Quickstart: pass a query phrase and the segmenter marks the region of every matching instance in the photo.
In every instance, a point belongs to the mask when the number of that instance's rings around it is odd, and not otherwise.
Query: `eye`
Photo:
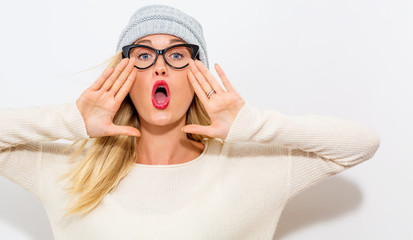
[[[172,53],[171,56],[171,58],[175,60],[179,60],[183,58],[183,55],[179,53]]]
[[[147,60],[150,58],[150,55],[146,53],[142,54],[139,54],[138,57],[137,55],[138,59]]]

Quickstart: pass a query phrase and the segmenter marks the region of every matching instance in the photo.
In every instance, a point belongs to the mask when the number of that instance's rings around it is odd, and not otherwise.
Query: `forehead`
[[[175,43],[186,43],[185,41],[180,38],[173,35],[165,34],[151,34],[153,35],[148,35],[139,39],[134,42],[134,44],[143,44],[155,46],[158,45],[169,45]]]

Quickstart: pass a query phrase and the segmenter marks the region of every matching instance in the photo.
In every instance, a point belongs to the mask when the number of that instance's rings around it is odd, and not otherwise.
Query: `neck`
[[[156,165],[166,165],[182,163],[195,158],[200,154],[199,150],[195,150],[195,145],[186,135],[181,129],[185,124],[185,117],[176,122],[175,123],[163,126],[153,125],[149,124],[141,119],[141,136],[137,145],[138,154],[136,162],[141,164]],[[199,145],[197,145],[197,149],[199,149]]]

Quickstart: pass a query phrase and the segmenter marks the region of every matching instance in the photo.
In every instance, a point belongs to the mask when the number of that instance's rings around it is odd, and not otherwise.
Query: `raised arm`
[[[374,130],[369,127],[354,121],[345,120],[326,115],[288,116],[274,110],[259,110],[249,105],[245,101],[232,85],[225,73],[219,65],[215,63],[215,68],[225,88],[221,87],[218,82],[208,69],[199,60],[188,63],[192,71],[188,71],[188,77],[197,95],[200,99],[211,120],[211,126],[205,126],[194,124],[186,125],[182,130],[188,133],[202,134],[228,141],[243,142],[258,142],[264,144],[270,144],[291,149],[298,149],[310,153],[314,153],[323,158],[344,166],[354,165],[373,156],[380,143],[379,138]],[[214,90],[212,95],[207,95],[211,89]]]
[[[30,107],[15,109],[0,109],[0,175],[5,177],[16,183],[31,192],[39,199],[38,182],[40,178],[40,174],[42,154],[42,143],[60,139],[73,140],[87,139],[88,137],[82,117],[74,102],[60,105],[50,105],[39,107]]]
[[[302,115],[296,116],[286,115],[274,110],[258,110],[247,103],[241,110],[233,124],[226,139],[227,141],[246,142],[258,142],[264,144],[270,144],[292,149],[298,149],[307,152],[314,153],[323,158],[344,166],[349,166],[357,164],[372,157],[376,151],[380,144],[380,140],[376,132],[370,127],[355,121],[346,120],[327,115]]]
[[[313,184],[322,180],[328,177],[373,157],[380,144],[380,140],[376,132],[370,127],[355,121],[346,120],[327,115],[286,115],[274,110],[259,110],[246,103],[236,117],[225,141],[242,142],[256,142],[264,144],[273,145],[289,149],[290,167],[290,197]]]
[[[36,145],[40,142],[52,141],[60,139],[73,140],[88,138],[83,120],[74,102],[60,105],[51,105],[35,107],[29,107],[17,109],[0,109],[0,151],[4,152],[4,150],[16,146],[29,144]]]

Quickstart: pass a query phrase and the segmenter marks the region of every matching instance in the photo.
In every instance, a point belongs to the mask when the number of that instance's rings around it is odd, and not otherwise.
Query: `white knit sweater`
[[[43,204],[48,214],[55,239],[73,239],[102,240],[108,239],[179,240],[211,240],[272,239],[281,213],[288,200],[302,190],[326,178],[371,158],[380,145],[380,139],[373,129],[358,122],[340,119],[330,116],[313,115],[291,116],[272,110],[259,110],[247,104],[240,110],[224,142],[218,139],[203,141],[206,146],[202,154],[197,158],[185,163],[170,165],[152,165],[136,164],[134,168],[121,182],[116,190],[105,197],[103,201],[92,213],[82,218],[72,216],[64,219],[62,210],[67,204],[68,196],[62,188],[66,182],[56,181],[57,177],[68,170],[68,153],[61,153],[66,144],[52,141],[59,139],[79,140],[88,138],[83,120],[74,102],[65,104],[0,110],[0,174],[15,182],[35,195]]]

